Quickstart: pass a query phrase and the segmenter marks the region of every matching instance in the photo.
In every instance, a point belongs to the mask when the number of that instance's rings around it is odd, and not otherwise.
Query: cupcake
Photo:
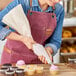
[[[21,69],[25,69],[26,67],[25,62],[23,60],[19,60],[18,62],[17,60],[16,67],[17,67]]]
[[[5,76],[5,72],[9,70],[9,68],[2,67],[1,69],[0,67],[0,76]]]
[[[25,76],[25,72],[24,69],[17,69],[16,72],[16,76]]]
[[[6,76],[14,76],[15,75],[15,71],[11,70],[5,72]]]
[[[4,68],[8,68],[12,67],[12,64],[8,63],[4,64],[1,66]]]
[[[39,66],[37,66],[36,71],[38,73],[42,73],[43,71],[43,67]]]
[[[28,75],[34,75],[36,67],[38,66],[34,65],[27,65],[27,67],[26,71]]]
[[[26,69],[27,75],[34,75],[35,71],[35,68],[28,68]]]
[[[50,73],[54,75],[58,74],[59,68],[58,70],[58,66],[52,65],[51,65],[50,69]]]
[[[37,68],[37,65],[27,65],[27,68]]]
[[[11,67],[10,70],[16,71],[18,68],[19,67]]]

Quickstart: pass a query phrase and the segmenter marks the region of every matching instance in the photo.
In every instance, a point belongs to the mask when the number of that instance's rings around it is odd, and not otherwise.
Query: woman
[[[64,10],[62,6],[58,3],[61,0],[16,0],[12,1],[7,7],[0,12],[0,39],[3,40],[6,38],[7,40],[2,56],[1,62],[2,64],[7,63],[16,63],[18,59],[19,60],[24,60],[26,64],[33,63],[31,64],[36,63],[47,63],[47,62],[43,56],[41,56],[39,57],[34,54],[32,48],[32,44],[36,43],[36,42],[41,44],[44,45],[45,48],[48,53],[48,56],[49,54],[51,61],[52,59],[52,55],[55,55],[56,54],[58,49],[60,48],[62,33],[62,27],[64,16]],[[16,31],[11,28],[7,28],[7,26],[1,22],[3,17],[13,8],[19,4],[21,4],[23,8],[25,14],[26,14],[29,21],[30,22],[31,32],[34,39],[34,40],[28,37],[26,37],[22,36],[17,33],[16,32]]]

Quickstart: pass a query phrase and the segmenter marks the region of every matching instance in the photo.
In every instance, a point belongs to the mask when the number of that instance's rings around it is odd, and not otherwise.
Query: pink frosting
[[[25,65],[25,62],[23,60],[19,60],[19,62],[18,60],[16,64],[20,66],[23,65]]]
[[[58,70],[58,66],[56,66],[52,64],[50,68],[50,70]]]

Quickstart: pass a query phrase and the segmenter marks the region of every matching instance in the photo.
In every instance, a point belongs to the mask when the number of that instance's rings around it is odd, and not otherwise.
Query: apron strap
[[[52,7],[52,13],[54,13],[55,9],[55,5],[53,6]]]
[[[32,0],[30,0],[30,7],[32,7]]]
[[[56,5],[52,6],[52,9],[55,10],[55,6]]]
[[[32,0],[30,0],[30,9],[32,12]]]
[[[11,50],[5,46],[4,47],[4,51],[5,51],[9,54],[11,54]]]

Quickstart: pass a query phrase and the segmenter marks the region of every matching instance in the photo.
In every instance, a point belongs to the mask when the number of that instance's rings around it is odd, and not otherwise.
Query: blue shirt
[[[53,50],[54,54],[52,55],[55,55],[56,54],[58,49],[60,48],[62,35],[62,28],[64,16],[64,10],[62,6],[58,3],[55,5],[55,11],[54,12],[56,15],[57,20],[57,24],[56,28],[53,33],[52,36],[51,35],[49,39],[48,39],[46,44],[45,47],[50,46]],[[14,1],[10,3],[7,7],[0,12],[0,40],[6,39],[5,38],[10,32],[14,31],[14,30],[10,28],[11,29],[6,29],[5,26],[7,26],[3,23],[2,22],[2,18],[13,8],[19,4],[21,4],[26,15],[27,13],[27,12],[30,8],[30,2],[29,1],[31,0],[14,0]],[[38,11],[43,12],[39,5],[38,0],[32,0],[32,10],[34,11]],[[52,12],[53,10],[51,6],[49,6],[47,10],[44,12],[50,12],[48,11]]]

